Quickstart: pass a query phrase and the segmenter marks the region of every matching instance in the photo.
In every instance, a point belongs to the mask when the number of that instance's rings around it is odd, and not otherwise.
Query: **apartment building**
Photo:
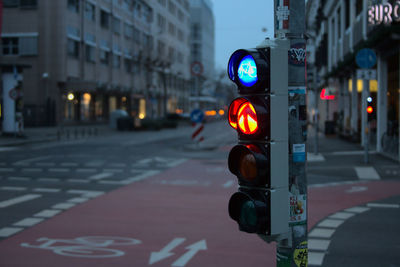
[[[3,2],[2,48],[0,58],[3,73],[17,71],[20,76],[24,106],[23,110],[25,125],[32,126],[107,121],[111,112],[116,109],[123,109],[132,115],[140,118],[151,117],[160,117],[179,108],[185,109],[185,100],[187,96],[187,89],[190,79],[189,68],[190,46],[189,48],[190,26],[189,5],[187,0],[58,0],[8,0]],[[160,17],[164,18],[164,23],[169,30],[160,24]]]
[[[367,140],[371,148],[400,161],[399,150],[399,121],[400,111],[399,104],[400,79],[399,75],[400,41],[400,1],[344,0],[337,1],[331,0],[308,0],[306,15],[307,32],[310,37],[307,44],[308,56],[308,62],[309,114],[318,114],[320,128],[331,131],[333,126],[337,134],[364,144]],[[356,61],[357,53],[364,48],[372,49],[376,55],[376,63],[371,69],[376,71],[376,77],[370,76],[366,80],[356,74],[360,68]],[[372,105],[373,111],[369,116],[365,111],[368,105]],[[310,116],[310,120],[315,120],[316,116]],[[368,132],[368,136],[363,134]]]

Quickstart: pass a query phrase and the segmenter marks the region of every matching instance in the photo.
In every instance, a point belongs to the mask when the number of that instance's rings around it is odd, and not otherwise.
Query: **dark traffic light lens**
[[[253,154],[248,153],[241,155],[241,156],[239,160],[239,171],[242,177],[245,179],[250,182],[255,180],[256,179],[258,175],[257,168],[257,163],[255,158]]]
[[[254,202],[249,200],[242,203],[239,220],[239,222],[243,227],[248,228],[253,228],[257,226],[257,215],[256,208]]]

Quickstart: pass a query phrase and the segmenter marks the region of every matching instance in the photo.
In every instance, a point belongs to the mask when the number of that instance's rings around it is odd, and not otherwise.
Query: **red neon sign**
[[[335,95],[326,95],[325,92],[326,94],[326,89],[324,88],[321,90],[320,97],[322,100],[333,100],[335,99]]]

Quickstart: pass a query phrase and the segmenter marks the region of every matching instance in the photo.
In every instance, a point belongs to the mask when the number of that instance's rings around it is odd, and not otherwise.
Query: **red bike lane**
[[[198,160],[191,160],[159,174],[121,188],[75,207],[7,239],[0,242],[0,266],[153,266],[275,266],[275,244],[266,244],[257,236],[239,232],[236,224],[228,216],[227,207],[230,196],[236,189],[236,179],[226,168],[226,161]],[[395,195],[400,195],[400,182],[378,181],[341,185],[310,189],[308,206],[309,218],[309,229],[325,217],[340,210]],[[356,186],[363,186],[363,191],[351,190]]]

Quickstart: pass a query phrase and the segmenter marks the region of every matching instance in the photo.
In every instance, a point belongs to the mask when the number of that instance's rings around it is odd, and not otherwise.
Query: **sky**
[[[274,27],[273,22],[273,0],[212,0],[215,20],[215,49],[216,71],[225,70],[230,56],[235,50],[243,48],[254,48],[263,41],[266,37],[273,38]],[[263,28],[267,28],[267,32],[263,32]]]

